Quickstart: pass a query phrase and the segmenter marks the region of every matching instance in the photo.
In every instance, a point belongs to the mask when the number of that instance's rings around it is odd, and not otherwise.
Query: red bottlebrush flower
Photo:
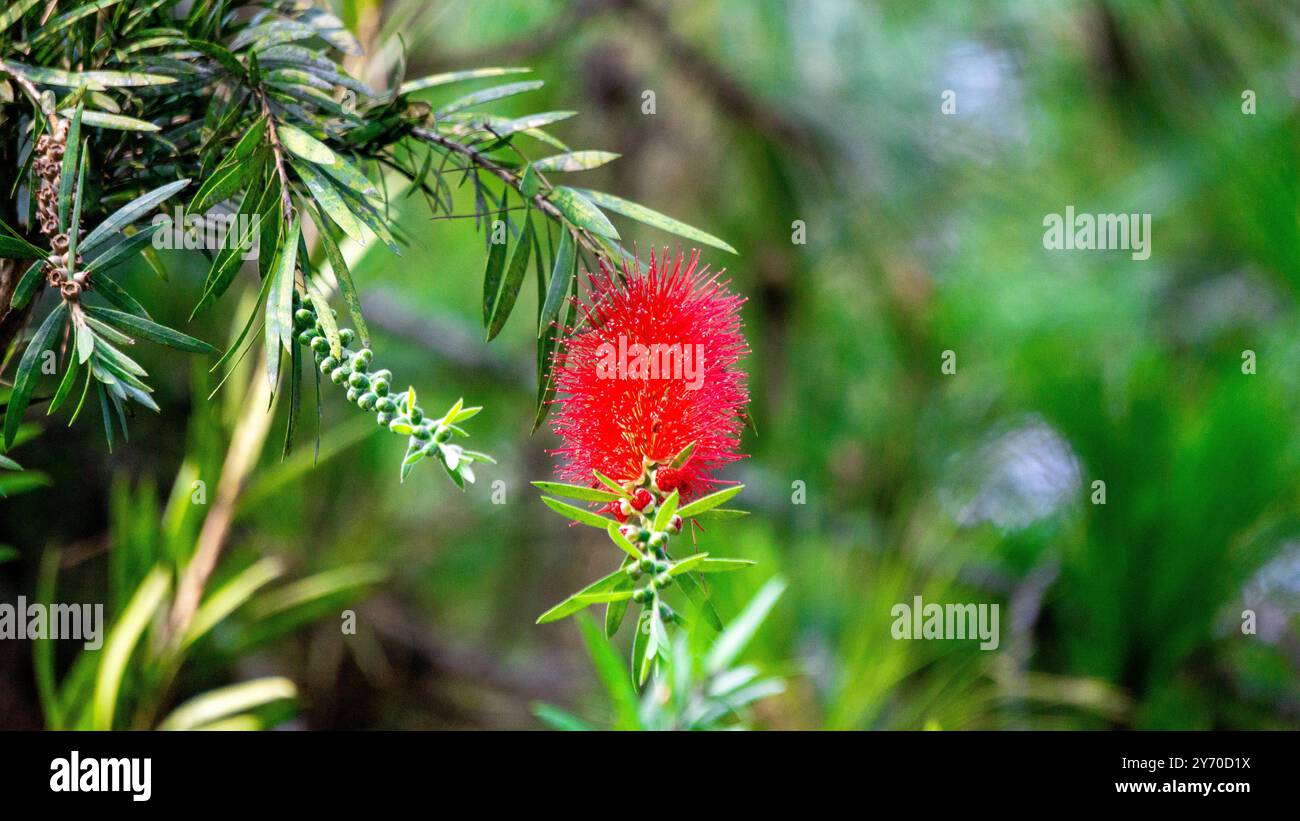
[[[648,465],[659,465],[656,486],[665,494],[676,488],[684,500],[706,493],[715,483],[714,472],[742,456],[737,451],[742,424],[741,417],[748,400],[745,374],[738,368],[738,359],[749,352],[738,314],[744,298],[729,292],[727,284],[698,264],[698,251],[686,258],[652,254],[645,273],[624,263],[621,273],[601,261],[600,272],[588,274],[591,286],[590,305],[578,304],[586,319],[565,333],[555,359],[557,395],[552,427],[565,444],[555,451],[565,459],[557,471],[563,479],[594,486],[593,469],[619,482],[640,482]],[[687,463],[675,468],[665,467],[678,453],[695,444]]]

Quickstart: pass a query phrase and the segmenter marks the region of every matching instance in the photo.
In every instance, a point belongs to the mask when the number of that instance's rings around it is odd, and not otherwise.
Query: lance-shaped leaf
[[[482,316],[485,329],[489,324],[495,297],[499,294],[504,271],[507,247],[507,240],[503,237],[501,242],[491,242],[484,272],[483,301]],[[503,212],[500,217],[501,221],[508,226],[506,216]]]
[[[8,236],[0,235],[0,258],[15,259],[44,259],[49,253],[21,239]]]
[[[311,135],[297,128],[286,123],[279,123],[276,128],[276,132],[281,142],[288,150],[301,158],[317,164],[328,165],[336,161],[336,156],[332,149]]]
[[[619,569],[598,580],[582,590],[574,594],[541,615],[536,623],[541,624],[559,620],[578,612],[588,606],[591,602],[583,603],[577,599],[582,596],[611,590],[615,588],[620,580],[628,578],[624,569]]]
[[[733,247],[719,238],[639,204],[610,194],[584,189],[578,190],[591,201],[601,207],[651,226],[682,237],[721,249],[734,254],[738,253]]]
[[[677,576],[691,571],[697,569],[707,558],[709,554],[705,553],[699,553],[675,561],[668,571],[671,576]]]
[[[604,530],[613,521],[606,518],[552,498],[543,496],[541,500],[554,511],[576,522]]]
[[[93,250],[123,228],[128,225],[163,201],[189,184],[189,179],[182,179],[159,187],[142,195],[116,211],[101,223],[82,240],[80,247],[83,254]]]
[[[67,302],[60,302],[38,328],[20,359],[6,409],[4,425],[4,441],[6,450],[12,447],[24,412],[29,404],[37,376],[37,361],[43,351],[51,349],[60,330],[67,311]]]
[[[696,500],[679,509],[677,514],[684,518],[689,518],[719,506],[737,495],[745,486],[740,484],[714,493]]]
[[[785,581],[779,577],[774,577],[765,584],[744,609],[726,628],[714,643],[705,659],[705,668],[709,674],[715,675],[730,666],[744,649],[785,589],[786,585]]]
[[[275,279],[269,292],[266,313],[267,340],[276,339],[285,350],[291,350],[293,346],[293,310],[292,305],[299,239],[301,230],[300,217],[295,214],[291,221],[274,275]]]
[[[530,68],[514,67],[491,67],[485,68],[441,73],[405,82],[398,89],[399,94],[404,95],[430,88],[462,81],[520,73],[531,72]]]
[[[346,235],[361,245],[366,245],[366,233],[360,218],[348,206],[343,197],[323,173],[310,163],[299,162],[291,164],[295,171],[307,186],[316,203],[330,219],[342,229]]]
[[[490,341],[499,333],[512,311],[527,270],[533,243],[534,228],[531,213],[525,220],[525,226],[521,236],[514,248],[495,294],[484,293],[487,318],[486,340]]]
[[[587,501],[617,501],[622,498],[619,494],[587,487],[556,482],[544,481],[532,481],[532,485],[546,492],[559,496]]]
[[[249,179],[256,174],[260,175],[260,163],[239,159],[227,158],[209,177],[198,190],[190,203],[188,211],[197,214],[203,214],[211,207],[228,199],[244,188]]]
[[[677,577],[677,582],[686,596],[701,613],[708,624],[715,630],[720,631],[724,629],[721,619],[710,599],[708,592],[701,582],[692,573],[688,572]]]
[[[640,550],[620,532],[619,525],[615,522],[609,522],[606,528],[607,533],[612,542],[628,555],[631,559],[638,560],[645,558]]]
[[[217,349],[205,342],[137,315],[121,311],[100,307],[87,305],[83,308],[88,314],[114,327],[156,343],[188,352],[204,354],[217,353]]]
[[[619,239],[619,234],[607,217],[590,200],[577,190],[564,186],[557,186],[550,192],[549,199],[571,223],[580,228],[586,229],[598,235],[615,239]]]
[[[580,151],[561,153],[532,162],[532,167],[539,171],[548,172],[575,172],[597,168],[618,158],[622,155],[607,151],[586,150]]]
[[[539,89],[545,84],[541,81],[535,80],[512,83],[481,90],[461,97],[441,108],[438,113],[441,117],[470,107]]]
[[[317,226],[319,236],[332,271],[339,284],[341,294],[348,309],[363,347],[370,347],[370,338],[368,329],[361,310],[360,298],[345,258],[325,220],[315,208],[307,208],[307,212]]]
[[[562,229],[561,237],[545,299],[539,319],[538,339],[541,339],[550,328],[558,321],[565,295],[570,289],[571,281],[575,274],[576,255],[575,250],[575,243],[572,232],[566,229]]]
[[[679,491],[673,490],[656,512],[653,522],[654,529],[660,531],[665,530],[669,524],[678,507],[679,499]]]
[[[753,566],[757,563],[751,560],[729,558],[706,558],[694,568],[697,572],[708,573],[729,572]]]
[[[82,115],[82,124],[98,127],[124,131],[149,132],[157,132],[161,130],[158,125],[139,119],[121,115],[91,110],[85,110]],[[70,115],[70,111],[62,111],[61,114],[66,117]]]

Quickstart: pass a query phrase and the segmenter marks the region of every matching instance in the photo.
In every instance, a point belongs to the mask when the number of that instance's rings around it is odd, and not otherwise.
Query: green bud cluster
[[[491,461],[487,456],[447,444],[455,432],[465,435],[448,416],[441,419],[429,419],[415,400],[413,389],[395,394],[392,389],[392,372],[386,369],[372,370],[373,352],[368,348],[349,350],[357,335],[351,328],[340,328],[338,332],[340,346],[339,355],[334,355],[325,328],[311,304],[297,299],[294,319],[298,342],[312,351],[321,374],[337,385],[345,387],[347,400],[363,410],[374,413],[377,425],[408,437],[407,457],[403,466],[403,478],[411,465],[423,457],[436,457],[462,488],[464,480],[473,481],[473,474],[468,465],[474,461]]]

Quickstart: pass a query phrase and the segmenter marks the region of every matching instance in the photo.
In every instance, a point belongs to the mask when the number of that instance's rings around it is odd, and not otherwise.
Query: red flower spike
[[[676,488],[684,501],[711,491],[717,470],[743,456],[737,453],[742,426],[741,415],[748,401],[746,376],[738,367],[739,358],[748,353],[738,312],[744,298],[731,293],[719,276],[698,265],[698,251],[686,258],[652,254],[646,272],[624,262],[621,273],[601,260],[599,273],[589,273],[591,306],[577,303],[586,318],[563,338],[555,358],[557,395],[552,427],[564,445],[555,451],[565,460],[556,471],[566,480],[591,485],[594,469],[621,482],[639,482],[648,463],[658,464],[655,487],[664,494]],[[676,469],[666,467],[676,455],[693,443],[691,457]]]

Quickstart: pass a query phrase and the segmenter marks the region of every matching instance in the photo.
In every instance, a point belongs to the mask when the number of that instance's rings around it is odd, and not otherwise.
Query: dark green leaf
[[[11,448],[35,385],[38,370],[37,361],[43,351],[50,350],[61,328],[67,309],[67,302],[60,302],[42,323],[29,343],[19,363],[6,410],[4,426],[5,450]]]
[[[206,354],[218,352],[209,344],[135,314],[94,306],[85,306],[84,310],[89,314],[117,328],[159,344],[189,352]]]

